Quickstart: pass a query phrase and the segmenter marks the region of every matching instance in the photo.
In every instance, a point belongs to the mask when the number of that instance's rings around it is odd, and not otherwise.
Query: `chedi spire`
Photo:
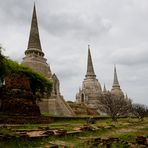
[[[87,66],[87,72],[85,77],[96,77],[93,66],[91,55],[90,49],[90,45],[88,45],[88,53]]]
[[[117,96],[124,96],[124,95],[121,89],[120,90],[120,85],[119,84],[116,70],[116,66],[114,66],[114,77],[113,84],[112,88],[111,93]]]
[[[116,66],[114,66],[114,77],[112,89],[116,89],[114,88],[119,89],[120,89],[120,87],[117,75]]]
[[[31,50],[37,50],[35,51],[41,53],[38,55],[43,56],[44,56],[44,52],[43,54],[40,40],[38,25],[36,11],[35,3],[34,5],[32,19],[31,25],[29,38],[28,45],[27,49],[25,53],[25,54],[29,53],[27,52]]]

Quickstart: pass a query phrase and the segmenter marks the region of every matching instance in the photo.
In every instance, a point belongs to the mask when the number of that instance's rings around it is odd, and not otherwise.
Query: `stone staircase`
[[[75,115],[73,111],[69,105],[67,104],[63,98],[63,96],[59,95],[53,95],[48,99],[42,99],[42,101],[38,102],[38,104],[40,108],[41,113],[47,113],[51,115],[62,116],[73,116]]]

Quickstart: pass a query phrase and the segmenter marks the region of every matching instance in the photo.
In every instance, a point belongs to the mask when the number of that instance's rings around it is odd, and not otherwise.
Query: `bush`
[[[0,78],[1,80],[5,72],[5,67],[6,69],[5,64],[5,58],[2,54],[2,47],[0,45]]]
[[[24,75],[29,79],[30,83],[31,90],[32,92],[35,96],[37,98],[41,97],[46,94],[48,96],[49,96],[52,90],[52,83],[46,78],[41,74],[38,73],[32,70],[32,69],[20,64],[5,57],[1,54],[1,49],[0,52],[0,77],[2,81],[2,75],[3,77],[5,76],[14,74],[19,75],[17,74],[22,75]]]

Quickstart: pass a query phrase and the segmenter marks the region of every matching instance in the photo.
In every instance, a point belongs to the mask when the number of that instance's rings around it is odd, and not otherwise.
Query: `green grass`
[[[42,140],[36,141],[20,140],[22,139],[17,138],[12,140],[0,142],[0,148],[36,148],[40,146],[42,142]]]
[[[87,131],[80,133],[77,135],[61,136],[63,137],[54,136],[50,136],[50,137],[37,140],[31,140],[33,141],[25,140],[21,140],[18,138],[16,138],[12,140],[10,138],[9,143],[6,141],[0,141],[0,147],[11,148],[24,148],[43,147],[51,141],[54,142],[58,140],[59,141],[64,141],[70,143],[71,143],[76,147],[81,148],[85,147],[87,148],[86,145],[79,137],[98,137],[102,138],[113,137],[119,137],[119,138],[129,142],[135,142],[135,138],[138,136],[144,136],[148,137],[148,119],[147,117],[144,121],[140,121],[136,119],[123,118],[125,119],[120,119],[116,122],[111,122],[113,121],[109,119],[107,120],[98,120],[95,124],[91,126],[95,127],[102,126],[102,127],[111,126],[111,129],[107,129],[103,128],[96,131]],[[82,120],[77,120],[59,121],[49,124],[44,125],[42,124],[25,124],[21,126],[11,127],[13,129],[36,129],[42,126],[47,126],[52,129],[58,128],[60,129],[64,129],[68,131],[72,131],[77,127],[79,127],[87,123],[85,122],[87,121],[80,119]],[[9,129],[1,128],[0,131],[1,135],[3,133],[7,135],[8,134],[15,134]],[[113,143],[112,147],[114,148],[119,147],[125,147],[128,145],[121,143]]]

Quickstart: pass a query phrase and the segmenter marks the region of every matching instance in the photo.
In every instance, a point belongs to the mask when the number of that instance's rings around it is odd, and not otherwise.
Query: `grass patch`
[[[124,141],[131,142],[135,142],[136,137],[139,136],[143,136],[148,137],[148,118],[144,118],[146,119],[144,121],[140,121],[135,119],[121,118],[123,119],[120,119],[116,122],[111,122],[113,121],[109,119],[105,120],[97,120],[96,124],[90,125],[96,128],[99,126],[103,128],[100,128],[96,131],[87,131],[74,135],[68,135],[60,137],[61,136],[50,136],[50,137],[31,141],[29,140],[20,140],[17,136],[14,140],[6,141],[0,141],[0,147],[11,148],[23,148],[28,147],[26,148],[40,147],[44,147],[50,142],[62,141],[73,144],[75,148],[84,148],[82,147],[87,148],[85,142],[80,139],[79,137],[98,137],[102,138],[113,137],[117,137],[124,140]],[[76,128],[86,124],[86,120],[81,119],[77,120],[67,120],[66,122],[65,118],[63,121],[57,121],[53,123],[47,124],[25,124],[21,126],[20,125],[18,126],[12,127],[9,129],[7,128],[1,128],[0,130],[0,134],[10,135],[15,133],[10,129],[33,129],[36,129],[43,126],[48,127],[52,129],[64,129],[68,131],[72,131]],[[124,148],[128,145],[121,143],[113,143],[112,146],[114,148],[118,147],[122,148],[123,146]],[[108,126],[110,126],[110,128],[104,128]]]

